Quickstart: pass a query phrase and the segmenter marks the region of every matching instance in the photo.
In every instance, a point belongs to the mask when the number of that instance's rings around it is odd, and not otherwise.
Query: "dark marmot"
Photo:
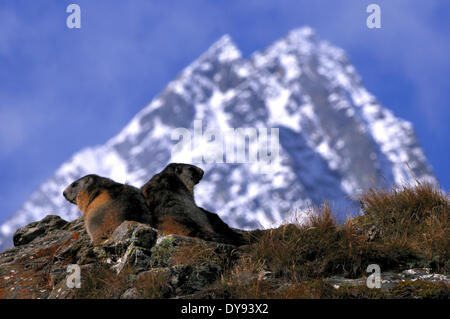
[[[124,221],[135,221],[152,225],[151,215],[140,190],[132,186],[118,183],[108,178],[101,177],[97,175],[91,174],[83,177],[75,181],[64,190],[63,195],[70,202],[77,205],[80,210],[83,214],[86,229],[92,241],[96,242],[110,233]]]
[[[207,240],[238,245],[243,243],[243,236],[230,228],[226,223],[222,221],[218,215],[205,210],[197,206],[194,199],[194,187],[201,179],[204,173],[202,169],[193,165],[185,164],[171,163],[161,172],[152,177],[141,189],[154,220],[155,227],[163,232],[195,237],[197,237]]]

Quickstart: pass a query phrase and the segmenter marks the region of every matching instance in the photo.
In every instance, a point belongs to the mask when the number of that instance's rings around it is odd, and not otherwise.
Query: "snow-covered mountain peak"
[[[219,61],[223,63],[231,62],[242,57],[241,53],[237,46],[235,45],[230,36],[226,34],[213,44],[208,50],[206,54],[216,56]]]
[[[233,62],[242,58],[242,54],[231,38],[227,33],[214,43],[197,59],[184,69],[181,74],[185,76],[189,76],[193,70],[199,69],[205,71],[207,71],[211,69],[213,65],[220,64],[229,64]]]
[[[305,53],[307,52],[307,48],[309,48],[317,44],[317,37],[315,32],[312,28],[308,27],[303,27],[292,30],[286,36],[276,43],[275,44],[279,43],[284,42],[291,48],[300,52]]]
[[[288,33],[286,36],[275,42],[262,52],[256,52],[253,59],[257,59],[254,57],[259,57],[264,56],[268,59],[275,59],[281,55],[292,55],[298,57],[308,57],[312,55],[317,51],[318,47],[318,40],[312,28],[306,27],[295,29]],[[262,61],[256,64],[261,65]]]

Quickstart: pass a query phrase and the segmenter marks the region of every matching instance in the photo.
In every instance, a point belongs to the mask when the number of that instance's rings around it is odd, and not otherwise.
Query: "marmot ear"
[[[182,174],[182,168],[177,166],[176,168],[175,166],[175,174],[180,175]]]
[[[198,183],[202,178],[204,174],[204,171],[200,168],[196,166],[192,165],[190,169],[192,178],[193,178],[195,183]]]
[[[89,185],[94,182],[94,177],[91,175],[87,175],[84,180],[84,184],[87,185]]]

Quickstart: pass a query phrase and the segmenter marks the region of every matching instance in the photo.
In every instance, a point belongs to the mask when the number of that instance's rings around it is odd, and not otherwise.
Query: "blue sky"
[[[413,122],[419,140],[436,175],[445,189],[450,187],[449,157],[450,115],[448,104],[450,100],[450,2],[446,0],[409,1],[317,0],[238,0],[182,0],[176,1],[136,0],[130,1],[116,0],[42,0],[38,1],[16,0],[0,0],[0,222],[15,212],[34,190],[74,153],[84,147],[101,144],[114,135],[172,79],[223,34],[229,34],[245,56],[262,49],[294,28],[306,25],[315,28],[318,36],[344,49],[360,74],[367,89],[397,116]],[[71,3],[80,4],[82,28],[74,31],[66,27],[66,6]],[[366,28],[366,6],[375,2],[381,6],[382,29]]]

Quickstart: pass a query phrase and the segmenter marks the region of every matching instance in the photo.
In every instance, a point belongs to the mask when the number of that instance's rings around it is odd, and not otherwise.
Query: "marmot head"
[[[79,194],[83,189],[88,191],[92,188],[100,187],[107,184],[114,183],[111,179],[104,178],[94,174],[89,174],[75,181],[67,187],[63,192],[63,196],[70,202],[77,205],[77,198]]]
[[[196,166],[188,164],[175,163],[171,163],[163,170],[167,172],[173,173],[178,176],[178,177],[183,183],[192,195],[193,197],[193,190],[195,185],[199,183],[202,178],[205,172],[200,168]]]

